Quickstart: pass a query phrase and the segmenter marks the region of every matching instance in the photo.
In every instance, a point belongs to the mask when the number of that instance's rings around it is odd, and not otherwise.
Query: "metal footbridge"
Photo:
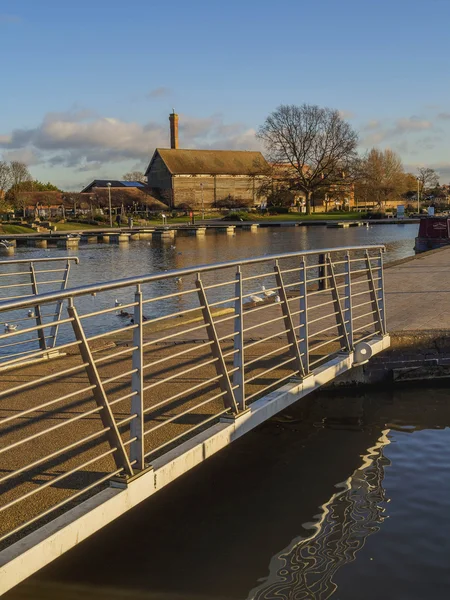
[[[72,288],[68,286],[70,267],[79,260],[74,257],[28,260],[0,261],[0,513],[0,595],[268,418],[389,346],[384,299],[383,246],[360,246],[281,254],[163,272]]]

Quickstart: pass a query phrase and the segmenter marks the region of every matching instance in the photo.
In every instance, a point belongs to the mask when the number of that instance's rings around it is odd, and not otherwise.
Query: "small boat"
[[[447,216],[438,217],[432,216],[423,216],[420,220],[418,236],[415,239],[415,252],[418,253],[433,249],[450,245],[450,218]]]

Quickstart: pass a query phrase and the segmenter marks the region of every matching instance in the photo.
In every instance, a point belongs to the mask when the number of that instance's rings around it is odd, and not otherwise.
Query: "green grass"
[[[252,220],[259,221],[259,220],[268,222],[273,221],[292,221],[325,220],[335,220],[339,221],[361,219],[366,218],[366,214],[364,213],[354,211],[355,212],[313,213],[309,215],[299,213],[292,213],[266,216],[256,215],[252,215]]]
[[[60,231],[85,230],[92,229],[103,229],[107,227],[107,225],[93,225],[88,223],[78,222],[67,222],[63,223],[55,223],[57,232]]]
[[[30,227],[23,226],[19,225],[13,225],[3,224],[1,227],[4,233],[9,234],[20,234],[35,233],[35,231]]]

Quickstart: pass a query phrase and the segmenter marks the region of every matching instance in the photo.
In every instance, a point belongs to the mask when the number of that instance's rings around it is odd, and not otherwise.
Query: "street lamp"
[[[420,179],[421,178],[417,177],[417,211],[420,216]]]
[[[112,216],[111,196],[111,185],[112,185],[109,181],[107,184],[108,190],[109,208],[109,215],[110,227],[111,229],[113,225]]]
[[[202,219],[203,221],[205,217],[204,214],[204,208],[203,191],[203,183],[200,183],[201,193],[201,199],[202,215]]]

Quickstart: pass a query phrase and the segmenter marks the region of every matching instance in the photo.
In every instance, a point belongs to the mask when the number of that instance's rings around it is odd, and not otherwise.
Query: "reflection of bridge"
[[[4,441],[0,450],[0,483],[2,495],[0,533],[5,549],[0,555],[0,593],[9,588],[265,420],[353,366],[356,348],[365,342],[369,355],[390,346],[386,331],[381,247],[370,247],[283,254],[181,270],[25,297],[0,303],[3,323],[55,303],[59,308],[64,301],[67,312],[50,321],[0,334],[0,346],[16,348],[15,357],[3,359],[0,375],[0,431]],[[49,349],[31,347],[31,336],[58,327],[57,360],[41,361]]]

